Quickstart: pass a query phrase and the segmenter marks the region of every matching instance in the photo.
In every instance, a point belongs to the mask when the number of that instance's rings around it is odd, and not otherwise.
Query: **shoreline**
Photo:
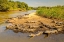
[[[9,24],[5,27],[8,29],[10,29],[16,32],[30,33],[32,34],[28,35],[33,37],[36,36],[43,34],[55,34],[60,32],[64,32],[63,29],[64,31],[63,27],[64,25],[62,21],[57,21],[46,18],[42,17],[36,15],[36,13],[29,13],[31,14],[26,14],[23,16],[19,16],[14,18],[8,19],[7,23],[8,21]],[[32,33],[37,33],[37,35],[35,34]]]

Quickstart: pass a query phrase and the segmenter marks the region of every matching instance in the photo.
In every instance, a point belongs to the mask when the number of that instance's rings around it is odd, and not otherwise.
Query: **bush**
[[[44,8],[42,7],[38,8],[37,13],[37,15],[42,16],[44,16],[50,18],[55,18],[60,19],[64,19],[64,7],[63,6],[59,7],[55,6],[57,7],[48,7],[50,8],[46,7]]]

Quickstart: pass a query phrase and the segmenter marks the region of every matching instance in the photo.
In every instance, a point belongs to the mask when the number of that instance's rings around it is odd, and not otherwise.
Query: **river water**
[[[20,31],[19,33],[16,33],[11,30],[6,30],[6,26],[7,24],[4,21],[5,19],[4,18],[9,18],[9,17],[16,17],[18,15],[28,14],[36,11],[35,10],[27,11],[27,12],[17,12],[13,14],[4,14],[4,15],[0,16],[0,18],[4,19],[2,21],[4,22],[0,24],[0,42],[64,42],[64,34],[51,34],[51,35],[49,35],[48,37],[45,37],[45,35],[40,35],[41,36],[33,37],[33,38],[30,38],[28,37],[29,33],[21,33]],[[3,17],[5,17],[3,18]]]

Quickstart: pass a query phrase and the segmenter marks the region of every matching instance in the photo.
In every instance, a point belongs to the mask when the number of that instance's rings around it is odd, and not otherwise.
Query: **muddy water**
[[[7,24],[6,23],[2,23],[1,25],[0,23],[0,42],[64,42],[64,34],[54,34],[50,35],[47,37],[44,36],[46,35],[41,35],[33,38],[29,38],[28,35],[30,34],[26,33],[20,33],[22,32],[16,33],[11,30],[6,30],[6,26]],[[7,15],[10,17],[14,17],[18,15],[22,15],[22,14],[34,12],[35,11],[30,11],[28,12],[20,12],[13,14]]]

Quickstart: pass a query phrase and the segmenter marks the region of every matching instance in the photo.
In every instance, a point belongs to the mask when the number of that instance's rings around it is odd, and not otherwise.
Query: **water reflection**
[[[6,19],[11,17],[15,17],[19,15],[28,14],[34,12],[36,12],[36,10],[29,10],[31,11],[23,12],[20,11],[16,12],[17,11],[9,12],[0,12],[0,24],[2,24]]]
[[[8,17],[9,19],[9,15],[13,13],[14,12],[0,12],[0,24],[4,22]]]
[[[0,42],[52,42],[50,41],[55,42],[64,42],[64,34],[56,34],[58,35],[54,34],[50,34],[44,35],[43,34],[39,36],[33,37],[31,38],[27,36],[31,33],[23,33],[19,32],[17,33],[11,30],[9,30],[5,29],[5,26],[7,25],[3,24],[1,25],[0,26]],[[2,31],[2,32],[1,33],[1,31]]]
[[[63,37],[62,37],[63,35],[61,34],[61,35],[54,35],[55,34],[51,35],[48,37],[47,38],[44,38],[44,35],[41,35],[37,37],[33,37],[33,38],[26,37],[29,35],[25,33],[20,33],[20,32],[19,33],[14,33],[13,31],[10,30],[8,30],[2,33],[2,34],[0,34],[0,42],[51,42],[52,41],[52,42],[57,42],[57,40],[59,40],[59,42],[61,41],[63,41]],[[61,38],[58,37],[61,36]],[[62,36],[61,35],[62,35]]]
[[[43,34],[39,36],[33,37],[31,38],[27,36],[31,33],[23,33],[19,32],[15,31],[17,32],[11,30],[7,30],[6,27],[7,24],[4,24],[4,23],[0,25],[0,42],[52,42],[50,41],[55,42],[64,42],[64,34],[56,34],[58,35],[54,34],[49,34],[43,35]],[[0,16],[1,20],[0,21],[4,21],[2,19],[8,18],[13,16],[11,15],[13,14],[3,14],[5,15],[1,14]],[[22,13],[20,11],[19,14],[17,12],[18,15]],[[29,12],[28,11],[28,13],[29,13]],[[14,16],[15,16],[15,15],[14,14]],[[63,33],[64,33],[64,32],[63,31]]]

